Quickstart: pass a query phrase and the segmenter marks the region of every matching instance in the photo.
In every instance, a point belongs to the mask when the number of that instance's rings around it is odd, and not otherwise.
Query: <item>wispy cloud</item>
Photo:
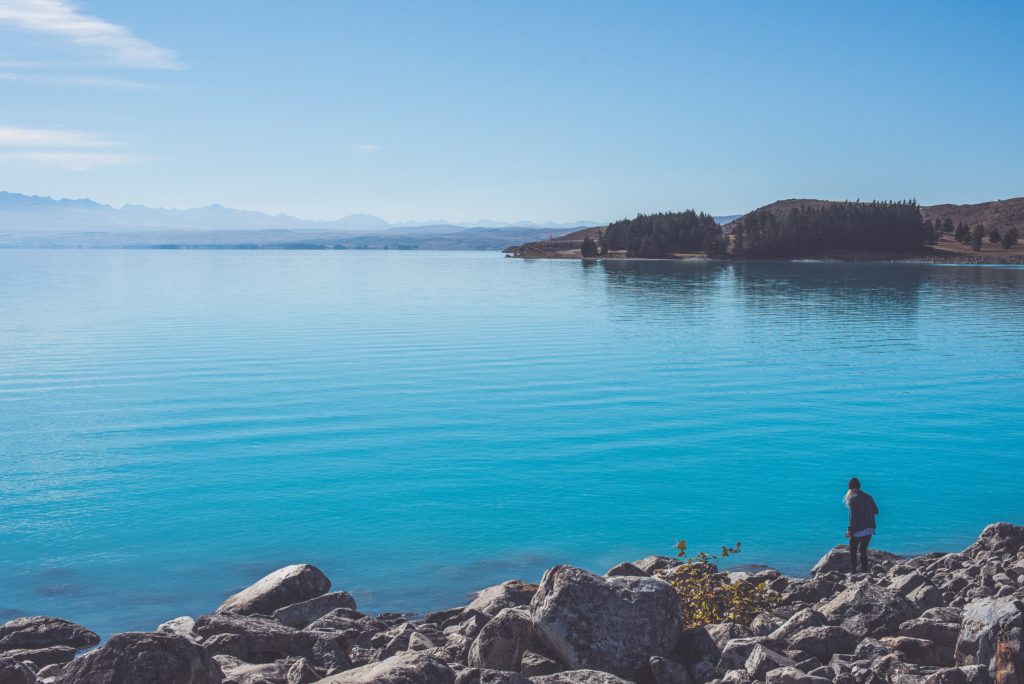
[[[354,144],[351,148],[364,157],[377,153],[381,150],[380,146],[373,144]]]
[[[82,171],[98,167],[130,163],[135,157],[119,149],[117,143],[108,137],[98,133],[76,130],[0,126],[0,163],[53,167],[75,171]]]
[[[40,151],[32,151],[14,152],[0,150],[0,163],[17,163],[56,168],[73,171],[86,171],[98,167],[127,164],[134,159],[129,155],[113,152]]]
[[[77,8],[66,0],[0,0],[0,24],[6,24],[25,30],[61,37],[75,44],[100,49],[120,65],[136,68],[167,69],[181,68],[181,64],[176,53],[148,42],[136,36],[126,27],[80,13]]]
[[[0,126],[0,147],[42,147],[49,148],[54,147],[87,148],[108,147],[112,145],[112,141],[105,137],[95,133],[83,131],[60,129],[28,128]]]

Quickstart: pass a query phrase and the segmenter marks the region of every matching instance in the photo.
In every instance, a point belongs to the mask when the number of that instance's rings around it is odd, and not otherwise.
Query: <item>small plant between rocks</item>
[[[682,564],[671,570],[666,577],[682,601],[684,627],[690,628],[725,622],[729,622],[748,626],[756,616],[776,606],[780,597],[768,589],[766,582],[746,579],[731,579],[728,573],[719,571],[717,562],[741,552],[741,542],[737,542],[734,547],[722,546],[720,555],[712,555],[702,551],[691,557],[687,557],[687,544],[684,539],[676,543],[677,557],[682,559]]]

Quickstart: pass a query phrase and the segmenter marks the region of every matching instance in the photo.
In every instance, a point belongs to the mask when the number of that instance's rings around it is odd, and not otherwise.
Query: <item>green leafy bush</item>
[[[742,545],[738,541],[734,547],[722,547],[720,555],[716,556],[701,552],[687,559],[687,543],[683,540],[676,545],[678,558],[684,559],[681,565],[671,570],[666,577],[682,600],[684,627],[693,627],[724,622],[733,622],[747,626],[759,614],[773,608],[780,598],[766,587],[766,583],[745,579],[731,580],[727,573],[718,571],[717,561],[739,553]]]

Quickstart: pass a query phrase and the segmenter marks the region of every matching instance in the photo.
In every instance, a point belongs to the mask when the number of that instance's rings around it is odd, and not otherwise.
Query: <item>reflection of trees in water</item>
[[[591,274],[600,266],[610,315],[616,318],[654,317],[692,324],[755,326],[781,324],[809,331],[802,323],[813,323],[823,334],[830,325],[852,337],[869,338],[883,326],[889,333],[914,327],[921,316],[945,318],[963,312],[973,317],[1018,317],[1024,302],[1024,268],[938,266],[923,264],[809,263],[741,261],[731,262],[617,261],[607,260],[587,265]]]

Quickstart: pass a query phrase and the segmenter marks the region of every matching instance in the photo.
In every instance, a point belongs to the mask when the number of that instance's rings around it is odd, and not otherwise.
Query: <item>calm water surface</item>
[[[1023,521],[1024,270],[1012,268],[802,263],[714,264],[655,262],[512,261],[491,253],[333,252],[0,251],[0,618],[43,613],[71,618],[103,633],[150,628],[173,616],[209,612],[229,593],[286,563],[314,562],[367,610],[436,608],[460,604],[467,592],[510,577],[533,579],[556,561],[602,570],[622,560],[666,552],[683,536],[695,550],[743,540],[742,560],[802,573],[844,534],[843,486],[856,473],[881,505],[876,545],[901,552],[962,548],[991,520]]]

